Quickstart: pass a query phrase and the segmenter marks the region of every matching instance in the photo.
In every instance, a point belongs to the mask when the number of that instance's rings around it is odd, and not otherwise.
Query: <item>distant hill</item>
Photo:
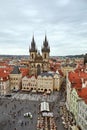
[[[3,58],[1,57],[6,58],[15,58],[16,60],[16,58],[20,59],[23,58],[27,58],[25,59],[29,58],[29,55],[0,55],[0,58]],[[85,56],[82,54],[80,55],[73,55],[61,56],[50,56],[50,57],[55,59],[56,58],[83,58]]]
[[[65,57],[72,58],[83,58],[85,56],[82,54],[80,55],[69,55]]]
[[[3,58],[1,57],[6,58],[11,58],[11,59],[15,58],[16,59],[17,58],[19,59],[23,58],[27,58],[25,59],[29,58],[29,55],[0,55],[0,58]]]

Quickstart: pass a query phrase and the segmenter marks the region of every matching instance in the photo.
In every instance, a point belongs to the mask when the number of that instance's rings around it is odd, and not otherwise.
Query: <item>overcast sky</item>
[[[46,33],[50,47],[51,51],[50,56],[55,55],[59,56],[62,55],[83,54],[87,53],[87,0],[0,0],[0,54],[22,54],[24,55],[29,54],[29,46],[30,46],[33,34],[34,34],[35,39],[38,50],[40,51],[42,46],[45,35]]]

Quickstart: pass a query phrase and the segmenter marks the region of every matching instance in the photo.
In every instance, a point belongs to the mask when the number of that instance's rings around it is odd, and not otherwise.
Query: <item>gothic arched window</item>
[[[32,55],[32,60],[33,58],[33,53]]]
[[[44,57],[46,60],[46,54],[45,52]]]
[[[37,74],[38,76],[41,72],[41,68],[39,64],[37,66]]]

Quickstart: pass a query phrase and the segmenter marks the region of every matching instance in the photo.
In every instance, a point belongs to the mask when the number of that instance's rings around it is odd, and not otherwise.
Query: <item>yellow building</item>
[[[62,79],[60,74],[53,72],[46,72],[42,73],[36,77],[37,76],[27,76],[29,77],[26,76],[22,78],[22,90],[25,91],[31,91],[31,89],[33,93],[33,90],[39,92],[48,92],[46,93],[51,92],[55,91],[53,90],[59,91],[61,86],[62,81],[60,80]]]
[[[35,76],[28,77],[26,76],[22,78],[22,90],[25,91],[36,90],[37,88],[37,80]]]
[[[43,72],[45,73],[41,73],[37,78],[37,87],[38,91],[47,91],[45,92],[49,91],[53,92],[53,90],[55,90],[59,91],[61,84],[61,77],[58,73],[52,72]]]
[[[65,65],[67,64],[63,65],[62,64],[61,69],[62,71],[65,77],[66,77],[68,72],[73,71],[76,69],[76,65]]]
[[[53,91],[53,78],[52,74],[50,74],[46,72],[47,73],[44,73],[40,74],[37,78],[37,88],[38,92],[42,91],[41,92],[47,91],[45,92],[49,91]]]

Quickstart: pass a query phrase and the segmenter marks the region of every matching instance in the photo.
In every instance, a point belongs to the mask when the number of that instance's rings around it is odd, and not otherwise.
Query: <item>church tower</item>
[[[84,65],[86,65],[87,63],[87,52],[84,56]]]
[[[45,36],[45,40],[43,42],[42,52],[42,56],[44,64],[43,69],[44,67],[43,71],[48,71],[49,69],[49,61],[48,63],[49,59],[50,47],[49,46],[46,35]]]
[[[42,52],[42,56],[44,61],[48,61],[49,59],[50,47],[49,47],[46,35],[45,36],[45,40],[43,42]]]
[[[29,66],[29,75],[35,75],[36,73],[35,63],[35,59],[37,54],[36,44],[34,39],[34,35],[32,38],[31,45],[31,47],[29,47],[30,56],[29,60],[30,58],[29,63],[30,63]]]
[[[42,50],[42,55],[39,53],[38,53],[35,42],[34,37],[34,35],[32,38],[31,45],[29,49],[30,56],[29,61],[29,75],[36,75],[36,76],[42,73],[42,72],[46,72],[49,71],[50,68],[49,59],[50,48],[48,44],[47,38],[45,35],[45,40],[44,40],[42,49],[41,52]]]
[[[30,56],[30,60],[33,61],[34,61],[37,53],[36,44],[35,45],[34,35],[32,38],[31,47],[29,48]]]

